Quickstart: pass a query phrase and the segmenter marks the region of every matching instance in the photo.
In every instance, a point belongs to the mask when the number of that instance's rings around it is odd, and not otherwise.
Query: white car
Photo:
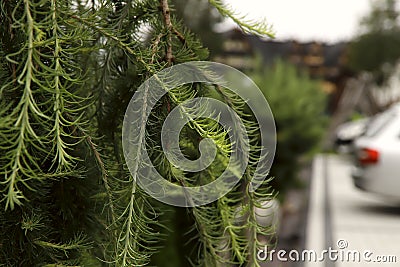
[[[354,140],[355,140],[363,134],[364,134],[368,125],[370,121],[370,118],[365,118],[361,119],[344,123],[338,126],[335,135],[335,144],[336,148],[340,151],[346,152],[350,152],[353,145]]]
[[[400,202],[400,104],[396,104],[386,111],[374,117],[369,124],[365,133],[354,142],[354,148],[356,163],[352,171],[352,175],[355,186],[362,190],[374,193]]]

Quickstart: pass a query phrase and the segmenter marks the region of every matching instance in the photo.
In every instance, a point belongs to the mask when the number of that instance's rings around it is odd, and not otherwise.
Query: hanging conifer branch
[[[245,111],[246,102],[223,89],[207,84],[188,84],[168,91],[168,81],[157,76],[158,72],[175,64],[190,61],[206,60],[209,54],[199,41],[173,13],[168,0],[116,0],[110,1],[30,0],[5,1],[0,7],[0,18],[5,17],[6,25],[0,25],[0,190],[4,196],[0,217],[0,262],[8,266],[107,266],[124,267],[153,265],[155,254],[160,251],[163,236],[168,234],[163,220],[165,207],[148,196],[137,184],[143,162],[142,153],[146,149],[157,171],[172,183],[188,187],[212,182],[227,168],[232,147],[227,132],[216,120],[195,117],[192,109],[180,105],[186,101],[204,96],[213,98],[216,94],[243,119],[252,146],[249,165],[245,175],[229,194],[210,204],[189,209],[196,240],[201,243],[197,256],[187,255],[193,263],[209,267],[250,262],[259,244],[256,236],[267,231],[256,223],[255,207],[260,207],[259,202],[269,197],[268,190],[253,192],[244,190],[250,184],[261,147],[257,146],[257,127]],[[176,107],[189,122],[183,129],[180,144],[188,158],[199,157],[199,142],[206,138],[212,139],[217,149],[215,160],[207,169],[194,173],[181,170],[168,161],[161,148],[160,134],[163,121]],[[145,89],[134,114],[139,126],[139,135],[128,137],[135,148],[130,155],[133,168],[128,169],[122,160],[123,154],[121,140],[122,123],[127,105],[139,86],[153,75],[168,93],[152,108],[149,118],[145,116],[154,93],[149,86]],[[239,20],[235,14],[219,2],[209,0],[221,14],[231,18],[248,32],[269,36],[268,28]],[[205,113],[207,107],[200,107],[200,114]],[[231,167],[230,172],[235,173],[235,167]]]
[[[243,32],[260,36],[266,36],[274,39],[274,33],[271,26],[266,23],[265,20],[257,21],[247,20],[245,16],[239,15],[228,5],[227,5],[220,0],[209,0],[209,3],[215,7],[219,11],[222,16],[232,19],[236,24]]]

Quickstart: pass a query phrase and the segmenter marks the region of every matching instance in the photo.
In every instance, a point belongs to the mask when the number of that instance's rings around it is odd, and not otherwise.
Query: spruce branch
[[[27,51],[23,69],[17,79],[18,84],[23,86],[23,94],[18,104],[10,117],[16,117],[12,127],[17,130],[16,135],[13,135],[11,140],[6,140],[9,142],[8,147],[9,151],[6,155],[9,160],[7,164],[2,169],[1,173],[5,176],[5,180],[0,183],[6,185],[7,194],[5,196],[6,203],[4,208],[13,210],[16,205],[22,205],[21,200],[25,198],[21,190],[19,189],[18,184],[21,183],[29,188],[26,182],[29,179],[37,179],[36,175],[33,169],[39,169],[38,165],[28,152],[29,142],[38,142],[37,146],[41,145],[42,141],[36,133],[32,124],[32,120],[36,120],[43,123],[45,122],[41,119],[50,119],[39,107],[33,95],[35,90],[32,85],[35,80],[35,42],[38,38],[35,32],[40,32],[33,18],[31,11],[31,5],[29,1],[24,1],[24,14],[26,21],[22,23],[22,17],[18,24],[26,23],[26,33],[27,39],[24,48]],[[5,86],[11,87],[10,83]],[[21,49],[17,54],[22,52]],[[2,90],[5,90],[3,86]]]
[[[194,60],[204,60],[208,55],[199,41],[172,13],[167,0],[76,2],[68,0],[17,0],[4,2],[0,7],[0,16],[6,15],[6,26],[0,26],[2,33],[9,35],[15,47],[0,44],[0,175],[4,178],[0,183],[7,210],[0,210],[0,227],[6,229],[0,236],[0,260],[10,266],[97,266],[101,257],[104,264],[119,267],[149,265],[162,239],[159,204],[151,199],[137,184],[143,162],[142,152],[146,149],[157,170],[170,182],[186,187],[196,186],[214,181],[227,166],[232,147],[228,137],[229,130],[210,119],[196,117],[193,110],[180,104],[204,95],[214,97],[216,93],[241,117],[253,143],[249,166],[244,177],[233,191],[213,203],[188,210],[195,221],[193,228],[201,244],[197,262],[207,267],[238,263],[242,265],[251,260],[258,245],[257,235],[267,232],[256,222],[257,216],[251,213],[269,195],[264,192],[248,192],[244,190],[250,183],[260,149],[257,145],[257,128],[244,110],[244,102],[223,88],[200,84],[186,85],[169,90],[169,80],[155,74],[171,65]],[[211,138],[217,146],[217,155],[214,162],[205,170],[195,173],[184,172],[173,166],[164,155],[160,145],[159,129],[163,119],[175,106],[189,122],[183,130],[181,144],[183,151],[195,159],[199,155],[198,144],[203,138]],[[120,131],[126,105],[141,83],[152,76],[166,90],[166,94],[146,118],[149,106],[154,97],[151,88],[145,88],[134,117],[139,126],[139,135],[128,137],[135,149],[128,155],[134,166],[131,174],[121,162]],[[221,1],[210,1],[222,14],[233,19],[246,31],[261,34],[264,29],[251,22],[239,22],[236,13],[225,9]],[[187,200],[193,204],[193,200],[186,191]],[[207,107],[200,107],[200,113],[205,112]],[[238,221],[238,213],[246,219]],[[143,27],[149,32],[143,34]]]
[[[246,33],[253,34],[259,36],[266,36],[270,38],[274,38],[274,33],[271,26],[266,23],[265,20],[260,21],[256,21],[246,20],[245,16],[238,15],[229,5],[227,5],[220,0],[209,0],[209,3],[217,9],[222,16],[232,19],[241,30]]]
[[[108,30],[96,25],[96,24],[88,20],[77,15],[73,15],[70,17],[86,25],[97,32],[106,37],[112,40],[117,43],[118,46],[125,50],[129,53],[136,56],[136,52],[126,43],[117,36],[108,31]]]

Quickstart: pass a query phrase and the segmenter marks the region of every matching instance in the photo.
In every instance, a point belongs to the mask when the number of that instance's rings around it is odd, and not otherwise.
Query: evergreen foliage
[[[278,59],[272,67],[261,70],[256,70],[250,75],[266,97],[267,97],[276,122],[277,132],[277,150],[272,168],[270,173],[277,179],[274,179],[272,185],[276,190],[280,192],[280,196],[284,196],[286,190],[297,185],[297,174],[299,171],[300,165],[299,161],[301,157],[314,152],[317,148],[327,124],[327,118],[324,114],[326,105],[326,96],[319,81],[311,80],[304,72],[300,72],[295,66]]]
[[[394,67],[400,57],[400,37],[399,11],[396,1],[392,0],[386,0],[384,1],[372,1],[372,8],[369,14],[362,19],[361,24],[361,34],[350,44],[349,51],[349,65],[353,71],[367,71],[373,74],[375,80],[379,85],[387,81],[394,69]]]
[[[114,0],[106,1],[57,0],[14,0],[1,2],[0,11],[0,152],[0,190],[2,194],[0,214],[0,266],[144,266],[149,264],[170,234],[166,223],[165,207],[147,195],[136,184],[135,173],[130,173],[124,163],[121,145],[121,126],[127,104],[140,84],[155,73],[174,64],[189,61],[207,59],[208,52],[191,32],[170,12],[168,0]],[[257,246],[261,245],[258,236],[272,233],[270,228],[258,224],[254,209],[273,196],[267,182],[256,192],[250,192],[249,187],[260,149],[258,145],[256,124],[244,112],[245,105],[242,99],[217,86],[192,84],[172,90],[156,105],[137,140],[141,148],[150,151],[151,159],[166,179],[191,185],[214,180],[227,164],[229,149],[223,129],[210,120],[192,120],[190,127],[185,128],[181,136],[182,150],[190,157],[197,158],[199,140],[205,137],[212,138],[219,147],[217,158],[210,168],[202,172],[191,174],[180,172],[171,165],[160,150],[159,130],[169,110],[185,100],[199,96],[214,96],[226,101],[243,119],[248,130],[252,135],[250,140],[253,153],[245,175],[234,191],[215,202],[205,206],[187,209],[187,213],[193,223],[190,237],[199,242],[198,252],[185,256],[196,266],[221,266],[225,263],[258,266],[256,259]],[[270,36],[269,27],[236,19],[234,12],[217,1],[209,1],[222,15],[233,18],[240,27],[248,32]],[[149,99],[143,98],[143,107]]]

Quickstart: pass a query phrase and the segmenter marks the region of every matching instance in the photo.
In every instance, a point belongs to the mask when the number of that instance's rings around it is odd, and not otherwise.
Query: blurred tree
[[[327,120],[324,114],[326,107],[326,95],[324,94],[318,81],[311,80],[307,75],[301,72],[294,66],[278,59],[273,66],[267,69],[260,69],[250,75],[261,90],[265,96],[269,104],[274,115],[277,131],[277,148],[274,161],[271,172],[272,176],[277,177],[272,181],[273,185],[280,193],[282,197],[287,189],[292,187],[297,184],[296,176],[299,171],[299,159],[303,156],[315,151],[324,132]]]
[[[372,9],[370,13],[362,19],[360,27],[361,33],[350,45],[349,54],[349,64],[352,69],[356,71],[369,71],[374,75],[375,81],[379,84],[385,81],[391,73],[396,62],[400,57],[400,35],[399,12],[396,0],[378,0],[372,2]]]
[[[370,14],[366,15],[361,21],[361,30],[365,32],[374,32],[376,33],[382,31],[391,31],[399,29],[399,13],[397,7],[397,0],[376,0],[372,2],[372,8]]]

